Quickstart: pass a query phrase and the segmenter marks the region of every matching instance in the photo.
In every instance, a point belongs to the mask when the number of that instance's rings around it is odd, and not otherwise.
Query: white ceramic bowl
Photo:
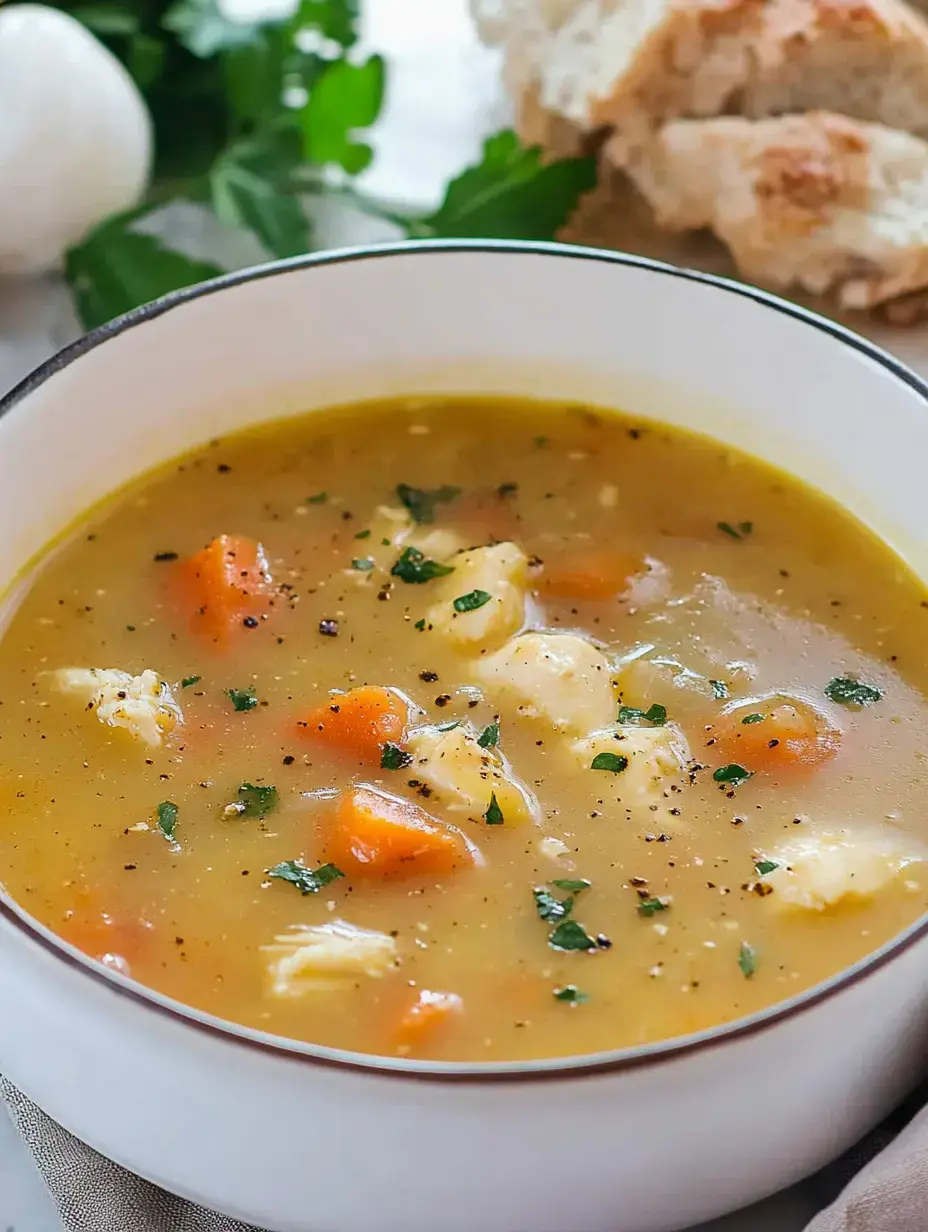
[[[104,1154],[168,1189],[275,1232],[664,1232],[756,1200],[821,1166],[875,1123],[920,1074],[928,1015],[928,925],[921,922],[867,960],[806,994],[737,1023],[654,1046],[565,1061],[472,1065],[382,1060],[281,1041],[192,1011],[90,962],[5,898],[0,899],[0,1070],[63,1125]],[[912,374],[862,340],[787,303],[744,287],[622,256],[578,249],[476,242],[348,251],[264,267],[170,297],[95,332],[41,368],[0,405],[0,587],[9,587],[28,560],[79,513],[124,481],[215,435],[292,410],[392,392],[498,392],[589,399],[698,429],[786,468],[848,506],[928,577],[928,389]]]

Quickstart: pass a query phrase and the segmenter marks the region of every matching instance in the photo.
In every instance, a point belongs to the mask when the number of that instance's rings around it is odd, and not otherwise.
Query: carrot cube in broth
[[[546,559],[538,585],[542,594],[557,598],[584,600],[604,600],[618,596],[626,591],[635,577],[647,572],[649,566],[642,557],[628,553],[584,550],[557,558]]]
[[[464,1006],[461,997],[454,993],[423,989],[401,1019],[396,1034],[397,1049],[403,1052],[414,1052],[426,1044],[463,1012]]]
[[[833,757],[840,747],[841,732],[826,715],[806,701],[782,695],[728,706],[709,731],[712,752],[721,759],[742,765],[752,773],[783,771],[800,774],[815,770]]]
[[[221,535],[180,566],[180,588],[184,603],[191,609],[192,628],[216,644],[225,645],[236,627],[249,628],[266,615],[273,605],[274,587],[263,546],[255,540],[239,535]]]
[[[310,712],[298,725],[300,732],[342,752],[356,756],[365,763],[380,766],[385,743],[401,744],[405,738],[408,718],[408,705],[404,698],[394,690],[385,687],[367,685],[357,687],[345,693],[332,693],[328,702]]]

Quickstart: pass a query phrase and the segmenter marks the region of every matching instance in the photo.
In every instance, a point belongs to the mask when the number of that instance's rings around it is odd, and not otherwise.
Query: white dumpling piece
[[[105,725],[126,730],[134,739],[153,747],[159,747],[183,720],[183,714],[168,685],[154,670],[147,669],[136,676],[118,669],[67,667],[52,673],[57,689],[83,702],[88,712],[94,712],[98,720]]]
[[[615,699],[609,662],[590,641],[576,634],[530,632],[512,639],[495,652],[474,662],[474,675],[504,713],[507,707],[522,717],[541,721],[559,730],[578,735],[607,726],[615,717]]]
[[[272,994],[279,997],[297,997],[313,991],[336,988],[359,977],[380,978],[398,965],[396,940],[386,933],[359,928],[339,918],[325,924],[316,926],[300,925],[274,938],[273,944],[261,948],[270,958],[267,969]]]
[[[895,837],[878,834],[854,835],[845,832],[803,836],[771,850],[764,858],[778,865],[775,869],[762,875],[759,880],[774,891],[766,900],[775,906],[816,911],[820,912],[846,901],[870,899],[891,884],[905,868],[923,861],[922,854],[904,848]]]
[[[499,751],[480,748],[475,733],[462,724],[444,732],[437,726],[423,726],[409,733],[405,745],[414,758],[409,774],[430,788],[436,803],[449,813],[461,815],[469,820],[482,823],[494,794],[506,824],[523,822],[537,817],[539,810],[535,797],[516,777]]]
[[[569,750],[581,767],[597,777],[596,790],[600,796],[609,797],[629,808],[668,803],[668,793],[673,785],[682,788],[688,781],[686,770],[689,754],[685,738],[673,724],[653,727],[617,726],[592,732],[571,743]],[[618,772],[591,769],[593,760],[603,752],[628,759],[626,767]]]
[[[434,601],[426,614],[426,626],[463,650],[476,650],[498,646],[523,626],[528,585],[528,559],[518,546],[509,541],[458,553],[446,562],[455,570],[440,581],[433,591]],[[473,610],[457,611],[454,600],[477,594],[490,597]],[[425,553],[437,557],[437,552]]]

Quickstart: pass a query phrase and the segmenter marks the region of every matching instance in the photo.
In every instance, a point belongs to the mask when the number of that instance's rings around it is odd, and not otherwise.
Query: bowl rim
[[[854,964],[798,994],[757,1012],[698,1031],[653,1043],[572,1056],[503,1062],[457,1062],[423,1061],[361,1053],[294,1040],[232,1022],[175,1000],[91,959],[36,920],[7,893],[0,882],[0,919],[62,963],[87,975],[108,991],[170,1018],[176,1026],[193,1028],[226,1044],[252,1049],[282,1059],[385,1078],[474,1085],[510,1081],[532,1082],[583,1078],[672,1062],[750,1036],[762,1034],[864,980],[928,935],[928,913]],[[0,419],[59,372],[110,339],[188,303],[254,281],[322,267],[407,256],[476,253],[504,256],[530,255],[610,264],[702,285],[744,298],[802,323],[864,355],[919,394],[928,411],[928,383],[892,354],[846,327],[768,291],[732,279],[623,252],[553,242],[474,239],[437,239],[370,244],[328,250],[248,267],[167,294],[95,328],[63,348],[24,377],[0,399]]]

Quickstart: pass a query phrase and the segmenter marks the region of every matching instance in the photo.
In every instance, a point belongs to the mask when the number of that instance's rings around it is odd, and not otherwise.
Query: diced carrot
[[[363,875],[381,877],[446,873],[474,864],[478,856],[477,850],[459,831],[437,820],[416,804],[369,787],[360,786],[346,790],[341,797],[335,813],[334,823],[325,845],[326,857],[349,876]]]
[[[310,712],[297,726],[300,732],[341,751],[358,757],[366,763],[379,766],[384,744],[388,742],[399,744],[405,739],[409,705],[395,690],[381,686],[363,685],[344,693],[332,693],[327,703]]]
[[[226,644],[232,632],[246,622],[262,619],[273,605],[274,588],[263,546],[254,540],[241,535],[220,535],[194,556],[180,565],[179,571],[181,595],[184,603],[191,611],[194,629],[216,644]]]
[[[586,550],[571,552],[560,557],[545,557],[537,588],[544,594],[559,598],[584,600],[604,600],[624,594],[635,577],[648,571],[648,565],[642,557],[627,553]]]
[[[397,1029],[395,1040],[397,1047],[403,1051],[413,1051],[427,1043],[432,1037],[463,1011],[463,1001],[456,993],[422,990],[402,1018]]]
[[[709,745],[722,761],[738,764],[755,773],[783,769],[799,772],[815,769],[836,754],[840,745],[841,733],[824,714],[806,701],[779,695],[775,697],[728,706],[709,731]]]
[[[125,917],[100,908],[99,896],[87,891],[78,894],[75,900],[76,905],[67,911],[61,924],[52,926],[57,933],[89,957],[129,975],[131,964],[137,960],[146,948],[152,928],[151,923],[139,917]]]

